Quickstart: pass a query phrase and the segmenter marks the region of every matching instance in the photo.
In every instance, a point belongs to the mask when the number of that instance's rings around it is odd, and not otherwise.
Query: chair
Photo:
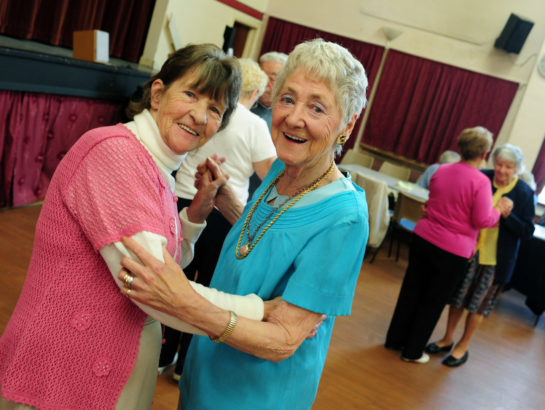
[[[390,244],[388,254],[389,257],[392,251],[393,243],[396,235],[399,231],[412,233],[416,224],[422,217],[422,206],[424,202],[401,191],[399,191],[390,227]],[[400,243],[399,237],[397,240],[396,261],[399,259]]]
[[[372,156],[361,153],[358,149],[349,149],[345,154],[342,160],[341,159],[341,164],[356,164],[364,166],[368,168],[373,168],[374,159]]]
[[[369,233],[368,246],[375,249],[371,257],[370,263],[373,262],[386,236],[390,222],[390,214],[388,210],[388,188],[386,183],[373,178],[356,172],[353,175],[354,182],[359,186],[364,189],[368,208],[369,218]]]
[[[410,177],[411,171],[409,168],[399,165],[397,165],[386,161],[380,166],[379,172],[386,174],[404,181],[408,181]]]

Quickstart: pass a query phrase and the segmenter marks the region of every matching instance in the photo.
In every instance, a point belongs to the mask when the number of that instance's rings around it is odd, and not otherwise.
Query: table
[[[346,170],[350,172],[355,172],[383,181],[387,184],[389,189],[395,192],[402,192],[419,200],[424,202],[428,200],[429,196],[429,191],[413,183],[401,180],[391,176],[371,169],[357,164],[339,164],[338,167],[342,170]]]
[[[533,326],[536,326],[542,313],[545,311],[545,265],[543,262],[543,256],[545,253],[545,227],[540,225],[535,225],[534,235],[531,239],[521,241],[519,252],[513,275],[507,288],[512,288],[520,292],[527,297],[525,303],[528,307],[536,316],[536,320]]]

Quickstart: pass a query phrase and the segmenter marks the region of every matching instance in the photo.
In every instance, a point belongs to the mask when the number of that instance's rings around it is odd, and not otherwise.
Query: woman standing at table
[[[450,351],[453,346],[454,333],[465,309],[468,313],[465,322],[464,333],[452,352],[442,363],[447,366],[456,367],[466,362],[468,358],[468,347],[470,340],[483,318],[490,314],[505,283],[509,282],[513,272],[521,239],[527,239],[532,236],[534,229],[533,221],[534,213],[533,191],[526,183],[516,176],[523,170],[523,154],[519,148],[510,144],[506,144],[496,148],[492,155],[494,170],[484,170],[483,172],[489,180],[493,191],[493,202],[496,203],[504,196],[511,199],[514,204],[513,209],[503,212],[499,225],[481,230],[475,253],[464,279],[456,291],[450,305],[446,332],[441,340],[426,347],[426,351],[433,354]]]
[[[489,180],[477,169],[489,150],[492,143],[492,134],[482,126],[463,130],[458,139],[458,145],[462,158],[460,162],[442,165],[433,175],[430,184],[430,195],[424,216],[416,225],[410,251],[409,262],[392,320],[388,330],[385,347],[402,350],[401,358],[406,361],[421,363],[426,363],[429,359],[424,349],[445,305],[465,273],[468,259],[473,254],[479,229],[496,225],[500,216],[499,210],[506,211],[509,207],[509,200],[499,200],[496,209],[492,209],[492,195]]]

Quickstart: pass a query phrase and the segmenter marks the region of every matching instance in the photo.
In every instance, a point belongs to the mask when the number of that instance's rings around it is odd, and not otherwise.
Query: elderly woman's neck
[[[284,173],[277,183],[276,188],[279,194],[282,195],[292,196],[302,189],[308,187],[318,181],[321,180],[319,184],[316,188],[327,185],[329,183],[343,176],[342,175],[335,166],[332,158],[331,161],[322,163],[304,168],[291,166],[286,166]],[[333,169],[329,173],[331,166]]]
[[[461,161],[475,168],[480,169],[482,165],[483,159],[483,157],[476,157],[478,158],[466,159]]]

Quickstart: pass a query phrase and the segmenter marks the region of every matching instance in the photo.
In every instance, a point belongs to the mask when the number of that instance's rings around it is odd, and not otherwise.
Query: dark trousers
[[[458,285],[463,278],[467,268],[468,260],[443,250],[414,234],[411,245],[408,265],[393,316],[387,334],[385,346],[389,348],[401,349],[403,358],[416,359],[420,358],[445,306],[451,298]]]
[[[183,270],[188,278],[209,287],[215,269],[224,240],[231,227],[231,225],[223,216],[220,212],[214,209],[207,219],[207,225],[195,245],[194,256],[193,261]],[[172,362],[179,346],[179,354],[175,372],[181,374],[186,353],[192,336],[191,334],[183,333],[165,326],[164,341],[161,351],[159,366],[164,366]],[[191,205],[191,200],[179,198],[177,203],[179,212],[182,208]]]

